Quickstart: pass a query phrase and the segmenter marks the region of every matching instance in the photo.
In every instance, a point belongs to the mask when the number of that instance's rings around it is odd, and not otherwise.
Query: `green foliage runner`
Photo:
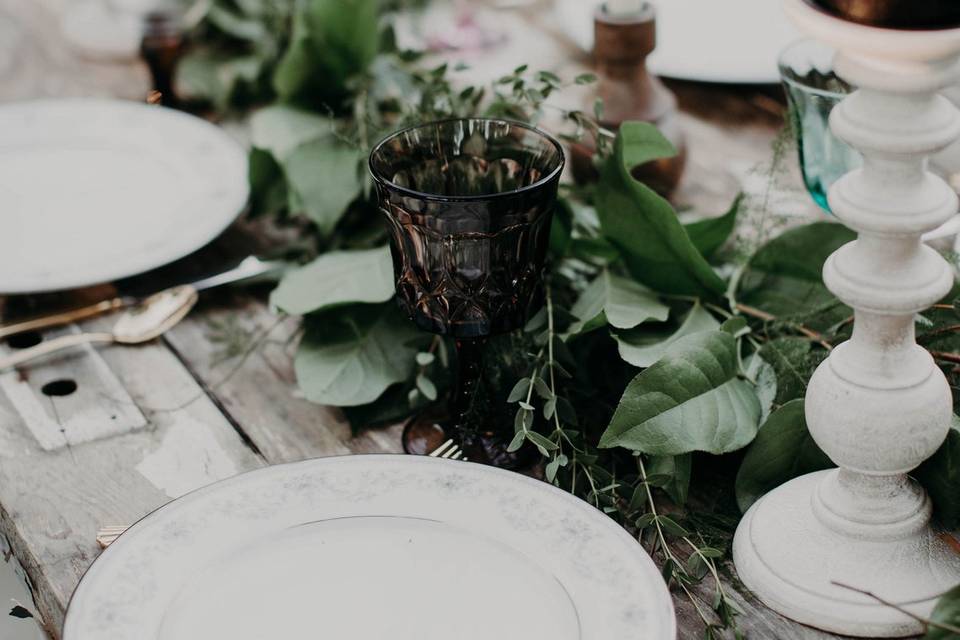
[[[593,115],[560,111],[566,141],[588,136],[598,144],[599,182],[591,187],[563,188],[553,222],[545,306],[521,332],[490,339],[484,384],[486,402],[476,402],[477,418],[514,424],[513,450],[526,444],[540,451],[545,479],[574,493],[625,524],[661,561],[665,578],[691,598],[711,638],[735,626],[736,612],[717,575],[738,516],[765,492],[794,477],[832,464],[807,432],[803,408],[807,381],[834,345],[849,337],[853,313],[823,286],[820,274],[825,257],[855,236],[842,225],[822,222],[796,227],[756,247],[733,240],[744,201],[739,197],[723,217],[682,225],[669,202],[629,175],[635,165],[675,153],[653,125],[626,122],[615,135],[602,129]],[[356,428],[398,421],[432,401],[442,402],[452,376],[447,340],[419,332],[393,302],[393,274],[384,230],[363,162],[374,141],[398,127],[441,117],[489,114],[537,122],[548,110],[550,96],[568,86],[558,76],[522,65],[487,87],[466,86],[452,78],[461,68],[425,67],[420,53],[398,50],[388,17],[397,4],[378,0],[214,0],[180,71],[179,85],[220,112],[250,114],[252,210],[302,230],[305,265],[287,275],[270,297],[274,308],[305,318],[295,366],[299,386],[311,401],[343,407]],[[950,528],[960,527],[960,429],[954,428],[939,452],[914,473],[933,498],[937,517]],[[960,317],[952,301],[956,294],[917,318],[918,341],[931,349],[955,389],[960,389]],[[927,638],[942,638],[959,623],[960,594],[954,589],[938,605]],[[689,588],[705,576],[715,579],[713,612],[703,611]],[[687,505],[692,482],[703,495]],[[570,84],[593,82],[586,73]]]

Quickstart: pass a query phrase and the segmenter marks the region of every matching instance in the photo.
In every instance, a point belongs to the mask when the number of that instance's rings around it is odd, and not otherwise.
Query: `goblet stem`
[[[476,338],[461,338],[455,340],[458,364],[458,378],[456,388],[451,398],[450,412],[456,437],[463,443],[470,435],[467,428],[467,423],[473,401],[480,380],[482,367],[482,350],[487,341],[486,336]]]

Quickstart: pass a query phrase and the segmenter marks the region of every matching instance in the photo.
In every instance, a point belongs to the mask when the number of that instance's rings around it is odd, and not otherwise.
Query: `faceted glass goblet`
[[[541,283],[558,183],[565,162],[562,148],[554,138],[528,125],[500,119],[468,118],[434,122],[399,131],[377,144],[368,160],[381,211],[387,221],[399,305],[422,330],[453,337],[457,348],[458,379],[442,434],[459,442],[471,459],[510,466],[511,459],[504,450],[513,433],[496,426],[467,426],[481,371],[482,348],[487,337],[520,328],[541,303]],[[435,426],[412,420],[405,431],[404,444],[407,452],[421,452],[440,439]]]

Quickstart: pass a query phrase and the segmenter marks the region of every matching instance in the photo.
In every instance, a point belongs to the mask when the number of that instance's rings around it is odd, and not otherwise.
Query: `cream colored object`
[[[830,206],[837,216],[860,236],[834,253],[823,266],[826,286],[857,312],[852,339],[836,348],[810,379],[805,406],[811,436],[841,469],[804,475],[768,493],[747,512],[734,537],[734,560],[742,581],[773,609],[799,622],[845,635],[868,637],[900,637],[922,633],[922,623],[837,583],[869,591],[918,615],[929,616],[937,597],[960,580],[960,557],[930,528],[931,502],[921,487],[906,474],[935,452],[950,428],[952,405],[949,385],[928,352],[915,344],[914,315],[945,296],[953,284],[953,270],[934,250],[921,243],[921,235],[943,224],[957,212],[957,195],[944,181],[925,170],[927,157],[960,137],[960,118],[955,107],[936,92],[957,80],[960,31],[891,31],[856,25],[820,13],[802,0],[787,0],[788,13],[804,31],[839,48],[836,71],[859,89],[832,112],[832,131],[865,155],[865,166],[841,178],[829,191]]]
[[[113,525],[115,526],[107,526],[103,527],[97,531],[96,540],[101,549],[105,549],[117,539],[121,535],[126,531],[127,527]]]
[[[463,456],[463,452],[458,445],[454,443],[453,439],[448,439],[428,455],[434,457],[457,460],[468,460]]]

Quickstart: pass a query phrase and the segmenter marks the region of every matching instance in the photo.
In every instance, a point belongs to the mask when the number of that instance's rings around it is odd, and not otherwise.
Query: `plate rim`
[[[246,175],[249,169],[247,150],[241,143],[222,128],[204,118],[171,108],[118,98],[96,97],[68,97],[64,98],[39,98],[13,101],[0,104],[0,116],[9,111],[26,109],[31,112],[50,108],[67,111],[81,104],[85,108],[95,108],[108,110],[121,109],[135,110],[144,113],[147,120],[155,117],[153,110],[172,121],[188,123],[205,128],[224,150],[236,151],[236,158],[241,161],[243,180],[238,182],[235,192],[224,197],[231,199],[223,205],[223,214],[208,226],[210,232],[195,236],[192,240],[179,242],[169,250],[145,254],[147,259],[132,260],[126,268],[117,270],[104,278],[99,275],[93,280],[90,276],[76,277],[71,270],[52,285],[31,286],[28,280],[26,286],[6,287],[0,279],[0,295],[24,295],[64,291],[108,283],[144,273],[167,265],[189,255],[205,246],[221,235],[227,228],[237,220],[247,207],[250,195],[250,186]]]
[[[150,511],[132,524],[85,569],[68,600],[61,631],[62,640],[76,640],[68,635],[70,621],[76,617],[73,606],[77,594],[90,577],[93,570],[105,557],[112,557],[122,545],[117,546],[123,539],[143,527],[143,523],[164,510],[175,506],[187,497],[192,501],[202,498],[204,494],[216,492],[222,486],[256,475],[279,474],[289,469],[302,466],[354,463],[379,459],[383,459],[404,464],[419,464],[428,466],[445,467],[452,465],[466,465],[478,472],[496,476],[526,485],[532,489],[553,495],[582,512],[633,548],[638,562],[643,565],[643,571],[655,580],[669,614],[665,629],[667,636],[674,639],[678,637],[678,622],[672,595],[653,559],[640,543],[621,526],[608,516],[578,497],[549,483],[518,473],[478,463],[460,460],[456,461],[426,456],[390,453],[362,453],[309,458],[303,460],[272,464],[242,472],[192,490]]]

